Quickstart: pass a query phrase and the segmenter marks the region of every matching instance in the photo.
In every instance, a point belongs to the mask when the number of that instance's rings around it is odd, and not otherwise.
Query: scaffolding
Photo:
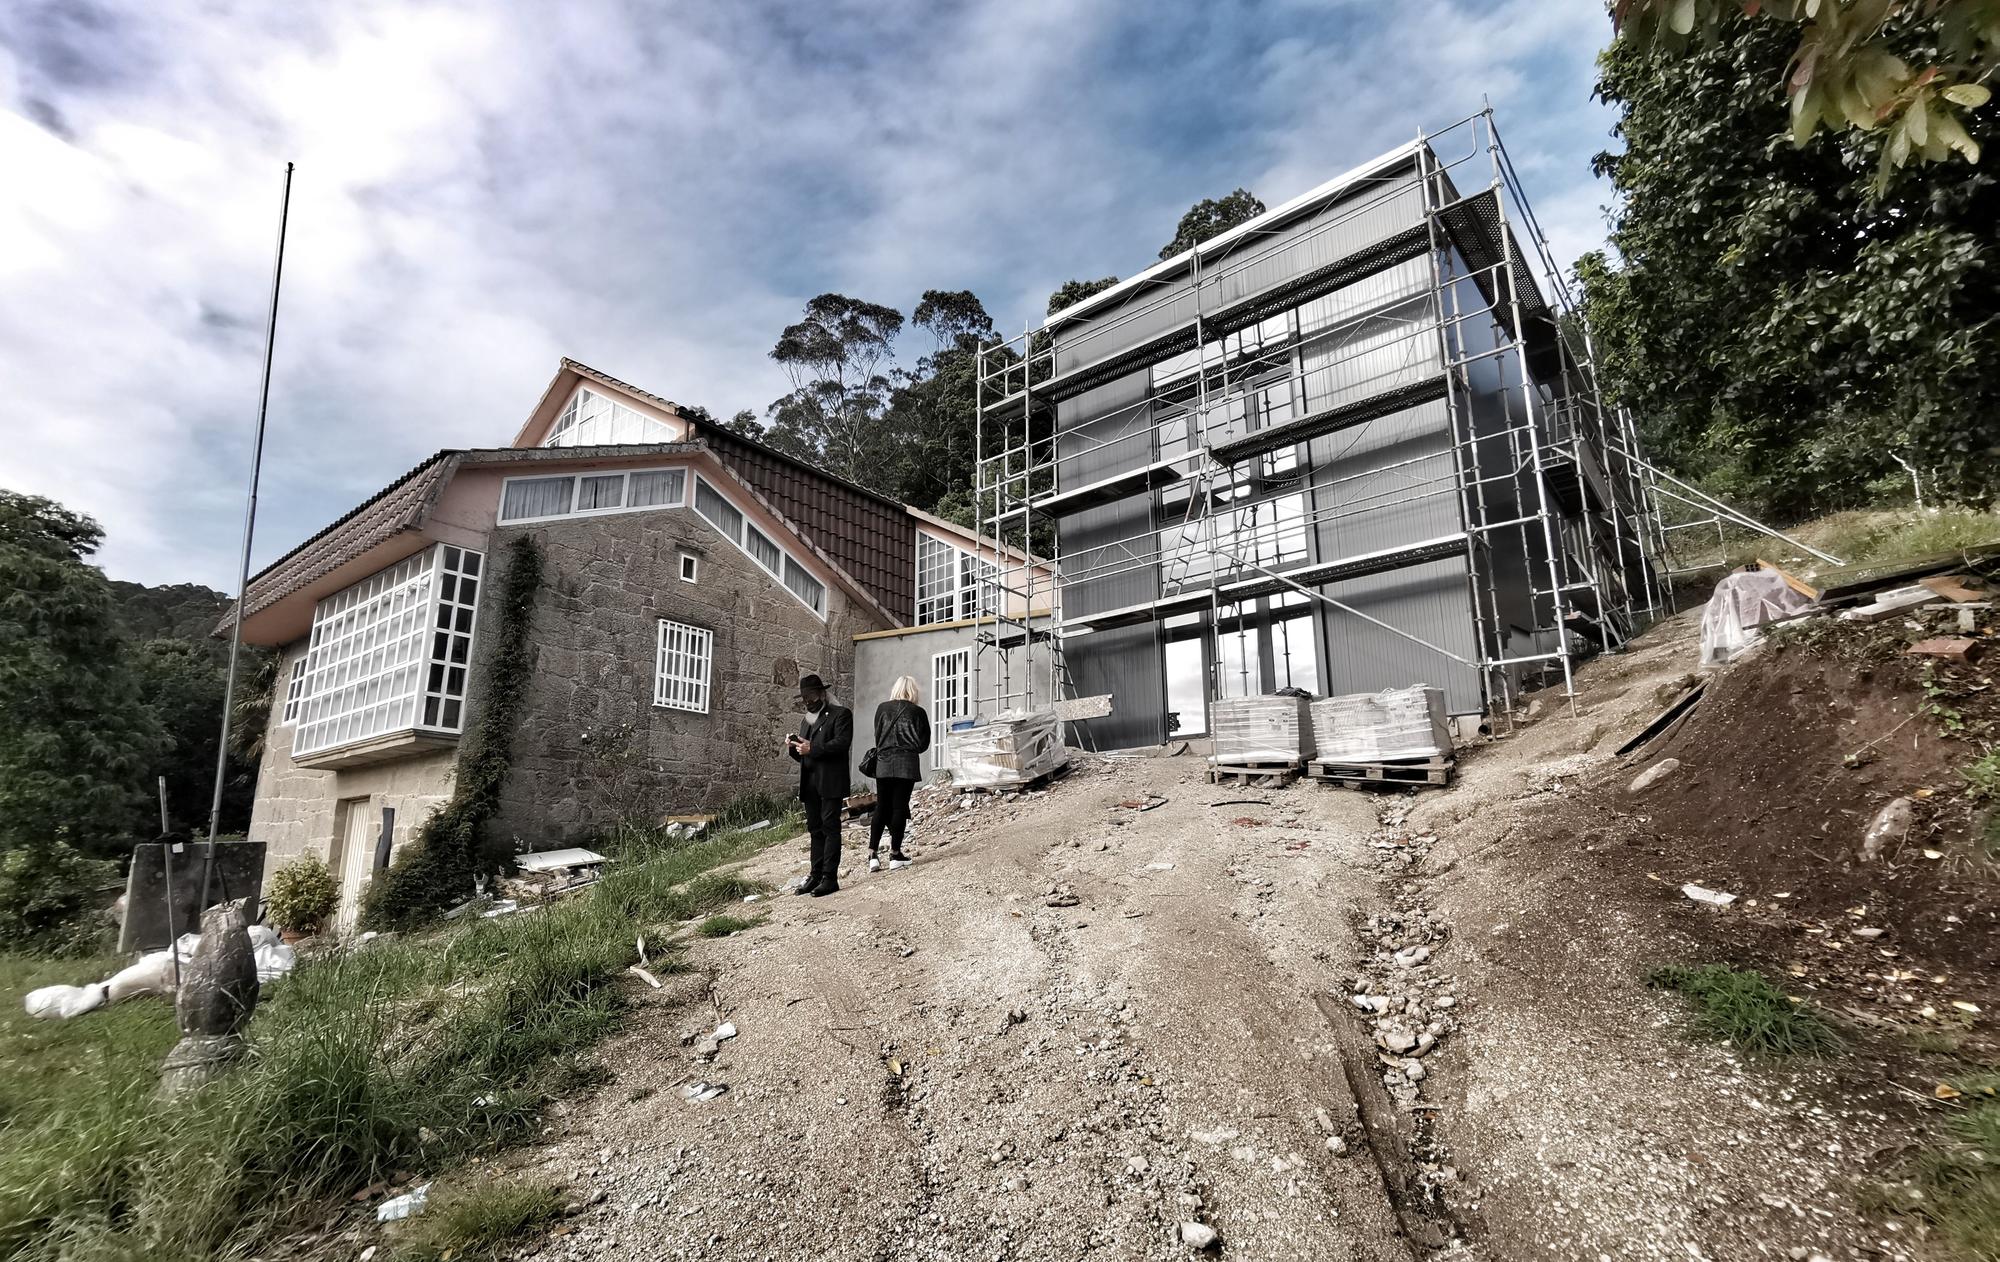
[[[1066,653],[1108,631],[1198,623],[1219,647],[1203,653],[1204,702],[1257,690],[1244,652],[1232,680],[1221,637],[1282,603],[1320,610],[1324,634],[1406,641],[1457,667],[1483,714],[1511,715],[1523,688],[1558,682],[1572,705],[1578,657],[1620,647],[1667,604],[1671,549],[1659,505],[1669,496],[1731,520],[1749,521],[1645,462],[1631,416],[1602,402],[1585,328],[1487,109],[1413,142],[979,354],[977,501],[982,526],[1020,546],[996,576],[995,624],[982,640],[979,686],[989,714],[1038,709],[1074,694]],[[1414,572],[1464,589],[1441,615],[1400,616],[1372,580]],[[1047,640],[1039,668],[1016,651]],[[1421,682],[1383,677],[1373,687]]]

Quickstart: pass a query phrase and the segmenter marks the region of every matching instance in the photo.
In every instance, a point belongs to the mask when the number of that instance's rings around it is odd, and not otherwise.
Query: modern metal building
[[[1331,695],[1422,683],[1443,688],[1452,714],[1508,713],[1523,688],[1567,681],[1576,657],[1621,645],[1657,607],[1658,514],[1630,421],[1601,404],[1583,332],[1488,111],[1416,140],[1067,309],[980,360],[980,492],[987,521],[1013,537],[1055,538],[1058,591],[1022,565],[1000,575],[1014,608],[1056,607],[1060,650],[1049,673],[1007,666],[1007,651],[1037,633],[1003,625],[989,637],[999,668],[980,673],[994,711],[1108,692],[1114,714],[1090,721],[1087,738],[1100,747],[1134,746],[1206,731],[1209,701],[1294,687]]]

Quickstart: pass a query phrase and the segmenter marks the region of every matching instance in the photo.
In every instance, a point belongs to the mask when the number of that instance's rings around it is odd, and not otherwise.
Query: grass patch
[[[1694,968],[1675,966],[1656,969],[1647,978],[1649,985],[1678,992],[1689,1000],[1693,1008],[1692,1030],[1697,1036],[1725,1041],[1754,1058],[1769,1059],[1798,1055],[1825,1057],[1842,1049],[1843,1039],[1810,1002],[1794,1002],[1755,970],[1741,970],[1718,964]]]
[[[750,918],[729,914],[718,914],[706,918],[696,926],[694,932],[699,936],[705,938],[722,938],[753,928],[762,923],[762,918]]]
[[[1788,532],[1807,543],[1838,556],[1848,563],[1865,563],[1931,556],[2000,541],[2000,514],[1965,508],[1922,510],[1907,508],[1888,510],[1856,510],[1831,514]]]
[[[397,1243],[391,1255],[393,1262],[464,1262],[499,1258],[503,1247],[534,1228],[557,1218],[563,1212],[564,1198],[555,1188],[522,1182],[489,1182],[482,1184],[440,1184],[433,1189],[423,1215],[407,1221],[396,1233]]]
[[[251,1054],[237,1073],[203,1091],[168,1103],[154,1098],[158,1064],[175,1037],[171,1010],[157,1000],[142,1000],[67,1022],[23,1024],[18,991],[4,997],[11,1013],[0,1029],[0,1260],[84,1262],[142,1257],[170,1262],[247,1254],[294,1218],[329,1212],[341,1197],[402,1170],[430,1173],[528,1134],[548,1093],[574,1087],[594,1071],[585,1051],[621,1020],[623,970],[633,957],[633,937],[734,904],[758,887],[720,866],[745,858],[783,834],[726,834],[616,869],[594,888],[537,911],[396,939],[305,963],[267,995],[246,1031]],[[102,977],[105,969],[10,962],[0,973],[13,986]]]
[[[1928,1220],[1945,1257],[1977,1262],[2000,1262],[2000,1074],[1987,1072],[1951,1082],[1961,1095],[1937,1142],[1903,1168],[1901,1186],[1885,1190],[1881,1200],[1888,1209]]]

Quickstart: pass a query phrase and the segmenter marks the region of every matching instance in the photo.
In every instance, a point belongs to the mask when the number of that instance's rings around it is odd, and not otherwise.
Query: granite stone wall
[[[664,814],[711,810],[746,792],[796,793],[796,766],[784,755],[783,736],[797,725],[796,683],[800,673],[820,673],[843,703],[850,703],[855,661],[853,634],[884,628],[880,616],[830,586],[827,619],[818,617],[706,522],[687,510],[576,519],[496,530],[487,555],[503,566],[512,538],[530,533],[544,549],[544,581],[531,622],[532,683],[493,835],[523,851],[573,844],[623,819],[654,820]],[[701,627],[714,633],[709,712],[705,714],[654,705],[658,623],[662,618]],[[481,639],[502,585],[497,572],[485,587]],[[682,581],[682,555],[696,558],[697,581]]]
[[[337,832],[342,825],[340,802],[365,800],[371,813],[388,806],[396,811],[392,845],[402,847],[429,814],[450,797],[454,781],[456,749],[435,749],[371,766],[339,770],[320,770],[298,767],[291,758],[294,726],[282,722],[284,683],[289,678],[293,661],[306,652],[307,642],[302,640],[284,648],[276,677],[279,681],[267,725],[248,837],[267,844],[266,875],[296,856],[310,852],[335,865]]]

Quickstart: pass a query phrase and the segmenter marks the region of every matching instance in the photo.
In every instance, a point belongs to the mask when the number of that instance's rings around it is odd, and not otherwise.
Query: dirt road
[[[1458,786],[1418,796],[1366,794],[1309,784],[1250,792],[1206,785],[1198,757],[1090,759],[1048,793],[1005,799],[927,791],[920,799],[913,868],[868,875],[851,834],[844,891],[832,898],[770,897],[759,928],[695,947],[701,994],[640,992],[641,1018],[605,1052],[614,1080],[559,1112],[544,1145],[508,1162],[564,1184],[586,1208],[522,1257],[948,1259],[1188,1258],[1183,1223],[1217,1234],[1206,1255],[1269,1259],[1858,1257],[1908,1256],[1895,1229],[1858,1209],[1855,1179],[1895,1129],[1874,1092],[1815,1071],[1755,1071],[1680,1036],[1676,1002],[1642,987],[1644,969],[1692,943],[1688,908],[1596,905],[1532,833],[1537,802],[1607,768],[1608,750],[1652,713],[1651,687],[1684,667],[1684,629],[1669,624],[1639,653],[1592,667],[1596,700],[1582,719],[1557,714],[1466,757]],[[1346,1068],[1358,1055],[1400,1135],[1365,1134]],[[772,850],[749,873],[780,886],[804,872],[802,843]],[[708,1062],[689,1041],[726,1019],[738,1030]],[[728,1085],[706,1103],[684,1098],[690,1081]],[[1352,995],[1389,1009],[1362,1016]]]

